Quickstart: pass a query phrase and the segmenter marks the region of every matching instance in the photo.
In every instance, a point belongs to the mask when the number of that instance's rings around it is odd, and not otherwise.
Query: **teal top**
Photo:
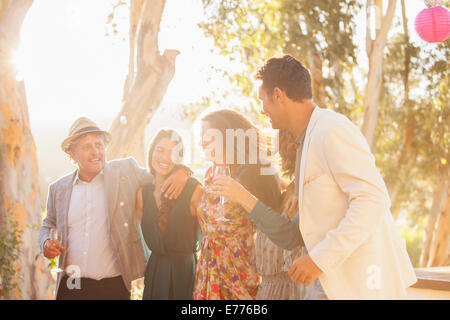
[[[197,216],[192,215],[190,209],[191,198],[199,182],[191,177],[187,182],[180,196],[176,199],[175,204],[168,216],[165,231],[161,233],[158,228],[158,209],[153,194],[155,186],[151,183],[144,185],[142,189],[143,201],[142,232],[147,245],[152,252],[148,262],[145,274],[145,286],[143,294],[143,300],[188,300],[193,299],[196,269],[196,253],[199,249],[200,231]]]

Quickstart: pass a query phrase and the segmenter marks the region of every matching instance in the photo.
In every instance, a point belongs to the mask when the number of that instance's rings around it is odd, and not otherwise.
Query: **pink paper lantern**
[[[445,41],[450,35],[450,12],[445,7],[439,6],[423,9],[417,16],[415,20],[415,29],[419,36],[424,40],[431,43]]]

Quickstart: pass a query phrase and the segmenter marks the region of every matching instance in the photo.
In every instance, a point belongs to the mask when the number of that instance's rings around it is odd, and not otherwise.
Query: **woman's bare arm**
[[[201,184],[198,184],[191,198],[190,209],[192,215],[195,216],[197,215],[197,210],[204,192],[204,190]]]

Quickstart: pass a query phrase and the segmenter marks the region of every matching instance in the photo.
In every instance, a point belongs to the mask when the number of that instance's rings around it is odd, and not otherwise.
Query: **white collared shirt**
[[[103,170],[89,183],[79,179],[78,173],[73,183],[73,187],[68,215],[67,257],[66,264],[66,268],[71,265],[79,266],[81,275],[79,276],[98,280],[100,279],[114,277],[120,275],[120,269],[110,238],[107,207],[106,204],[106,192],[104,182]]]

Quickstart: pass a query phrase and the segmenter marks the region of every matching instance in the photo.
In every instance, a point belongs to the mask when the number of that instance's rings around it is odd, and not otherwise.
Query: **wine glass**
[[[53,241],[59,241],[60,237],[56,229],[51,229],[50,232],[50,239]],[[59,273],[64,271],[59,267],[59,259],[60,255],[59,255],[55,257],[55,261],[56,267],[51,270],[52,273]]]
[[[216,165],[215,170],[215,177],[222,176],[231,176],[229,167],[225,165]],[[216,220],[219,221],[227,221],[230,219],[225,218],[224,215],[224,211],[225,197],[221,196],[220,197],[219,203],[220,205],[221,213]]]

